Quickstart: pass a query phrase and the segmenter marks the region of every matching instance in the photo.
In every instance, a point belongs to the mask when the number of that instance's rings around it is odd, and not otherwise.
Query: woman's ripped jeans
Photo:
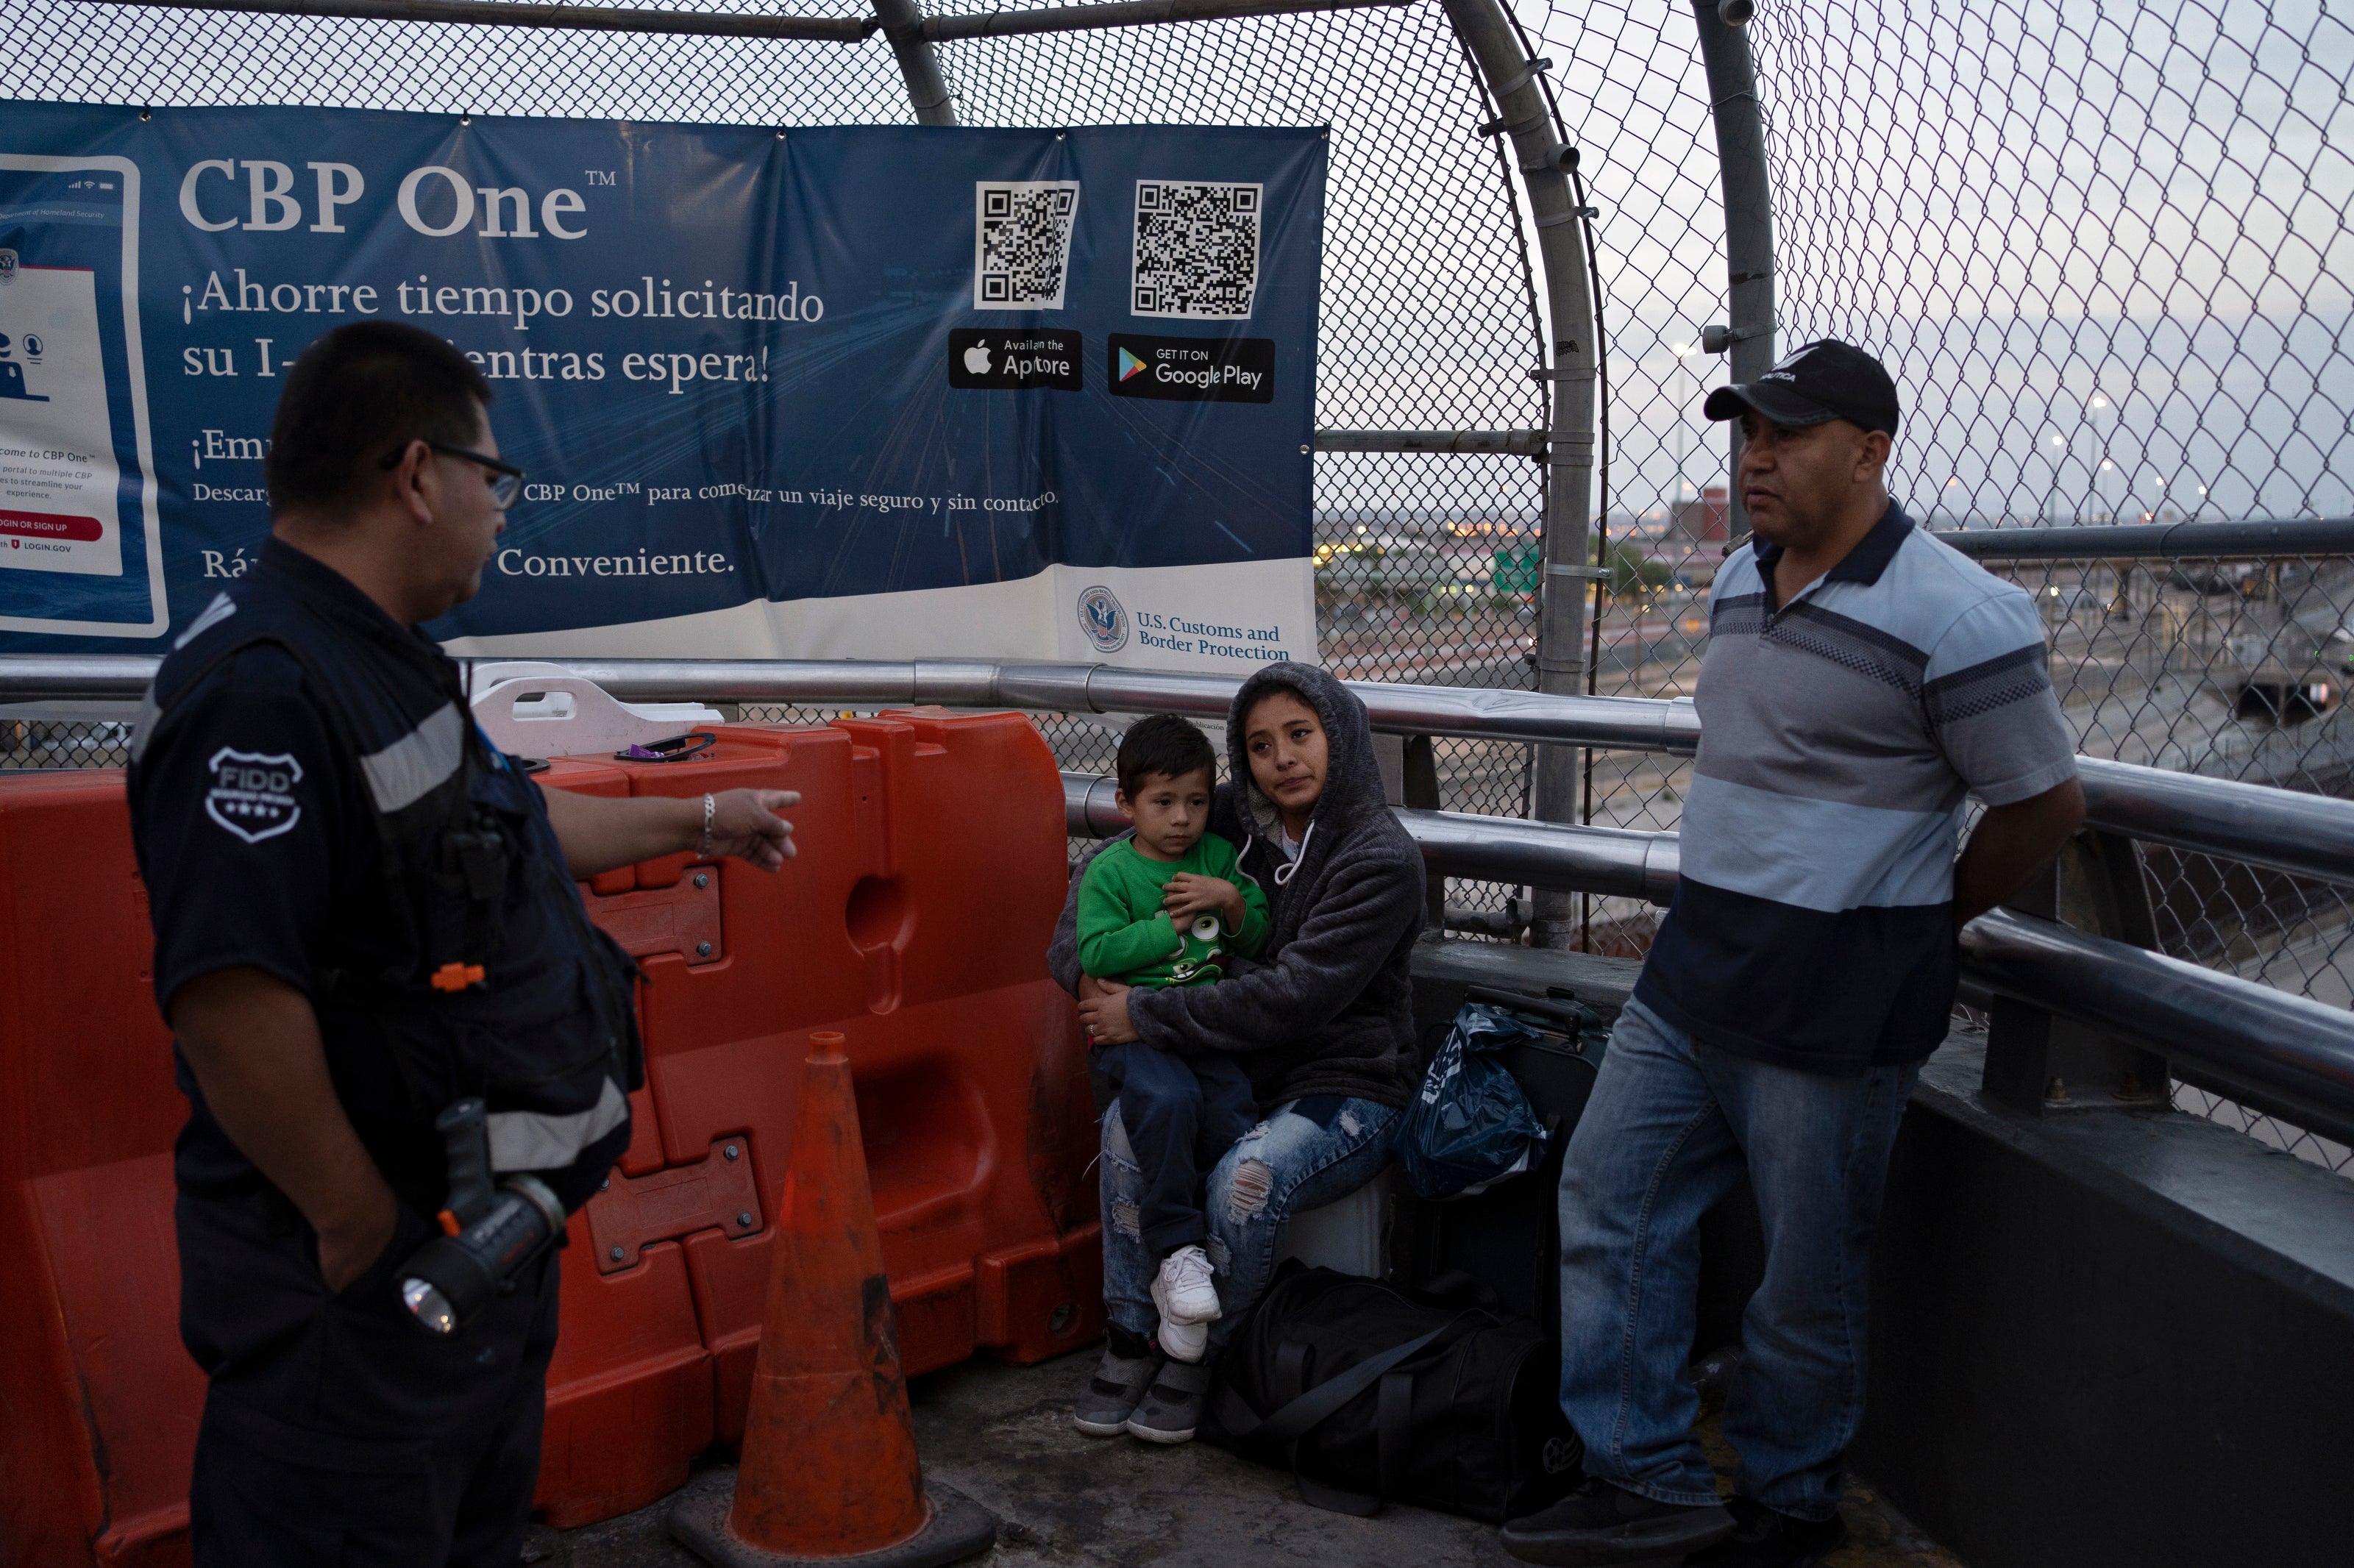
[[[1394,1109],[1366,1099],[1317,1095],[1280,1104],[1225,1152],[1207,1179],[1204,1203],[1210,1235],[1204,1245],[1214,1268],[1224,1316],[1211,1328],[1214,1354],[1268,1284],[1285,1227],[1292,1214],[1339,1201],[1373,1177],[1385,1163]],[[1102,1118],[1101,1201],[1106,1305],[1111,1322],[1140,1335],[1152,1335],[1159,1323],[1150,1292],[1156,1267],[1141,1234],[1140,1215],[1147,1183],[1133,1154],[1115,1101]]]

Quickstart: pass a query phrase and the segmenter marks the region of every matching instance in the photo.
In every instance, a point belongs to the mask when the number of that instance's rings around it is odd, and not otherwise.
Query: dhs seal
[[[1108,654],[1122,649],[1129,640],[1130,629],[1129,613],[1107,587],[1096,586],[1084,590],[1077,599],[1077,616],[1081,630],[1097,651]]]
[[[19,260],[17,252],[12,249],[0,249],[0,283],[12,282],[16,275]]]

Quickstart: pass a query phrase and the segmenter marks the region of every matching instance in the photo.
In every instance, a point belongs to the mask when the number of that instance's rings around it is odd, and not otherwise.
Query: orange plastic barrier
[[[797,789],[797,858],[777,875],[675,856],[600,876],[584,894],[597,920],[642,959],[649,1085],[634,1097],[637,1137],[607,1188],[572,1218],[538,1499],[543,1517],[564,1528],[639,1507],[684,1483],[692,1455],[740,1436],[769,1265],[772,1200],[790,1146],[801,1061],[809,1032],[836,1026],[847,1034],[869,1172],[907,1370],[949,1365],[982,1347],[1023,1362],[1084,1343],[1101,1331],[1100,1250],[1089,1165],[1093,1111],[1070,1003],[1044,975],[1044,950],[1065,890],[1062,792],[1052,754],[1022,717],[915,713],[801,730],[729,726],[702,759],[663,765],[558,760],[544,781],[599,794],[695,794],[740,785]],[[0,779],[0,1251],[14,1266],[0,1311],[0,1560],[13,1565],[178,1563],[186,1561],[185,1494],[204,1383],[178,1341],[170,1144],[185,1112],[149,987],[151,940],[119,773]]]

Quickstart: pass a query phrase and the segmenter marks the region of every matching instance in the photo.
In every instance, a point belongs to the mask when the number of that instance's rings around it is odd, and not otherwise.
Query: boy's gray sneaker
[[[1141,1402],[1126,1422],[1126,1432],[1142,1440],[1168,1446],[1192,1441],[1200,1422],[1212,1373],[1207,1361],[1189,1363],[1172,1361],[1163,1362]]]
[[[1123,1433],[1131,1415],[1144,1399],[1154,1376],[1164,1362],[1157,1350],[1135,1358],[1122,1357],[1108,1344],[1094,1377],[1080,1395],[1075,1410],[1075,1426],[1086,1436],[1111,1438]]]

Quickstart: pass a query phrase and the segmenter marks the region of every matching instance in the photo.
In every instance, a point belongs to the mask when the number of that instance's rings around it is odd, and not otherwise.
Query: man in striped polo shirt
[[[1886,369],[1862,350],[1829,339],[1798,348],[1754,383],[1716,389],[1704,406],[1711,419],[1740,418],[1745,437],[1737,476],[1755,535],[1727,558],[1712,590],[1711,636],[1696,695],[1703,733],[1681,820],[1681,881],[1567,1152],[1562,1180],[1564,1408],[1585,1442],[1588,1485],[1553,1509],[1506,1526],[1507,1550],[1532,1563],[1588,1565],[1671,1559],[1749,1568],[1814,1563],[1843,1542],[1841,1457],[1861,1420],[1869,1250],[1895,1130],[1922,1060],[1943,1040],[1957,985],[1959,926],[2005,897],[2058,851],[2084,816],[2072,742],[2049,682],[2043,630],[2031,598],[1916,528],[1883,487],[1899,402]],[[1766,1276],[1744,1317],[1744,1361],[1729,1394],[1723,1431],[1744,1466],[1728,1508],[1692,1428],[1698,1396],[1681,1376],[1693,1344],[1698,1220],[1746,1174],[1755,1185],[1767,1245]],[[1966,795],[1988,809],[1956,860]]]

